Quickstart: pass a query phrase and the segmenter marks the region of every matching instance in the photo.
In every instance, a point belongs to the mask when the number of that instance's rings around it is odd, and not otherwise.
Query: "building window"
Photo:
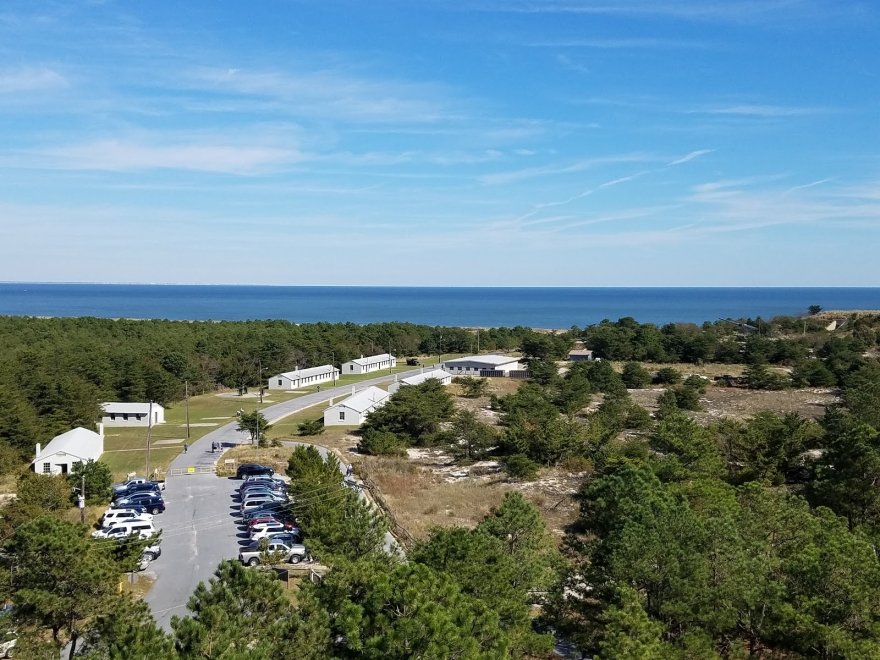
[[[278,386],[280,386],[284,383],[282,383],[282,379],[278,379]]]
[[[43,462],[43,474],[49,474],[51,471],[51,465],[49,462],[45,462],[44,464]]]
[[[353,371],[354,369],[354,365],[350,365],[350,371]]]
[[[83,464],[82,463],[81,461],[75,461],[74,463],[73,461],[72,468],[74,469],[79,465]]]
[[[344,411],[340,411],[339,414],[339,419],[340,421],[344,421],[345,419],[345,413]]]
[[[141,421],[141,420],[143,416],[142,414],[135,414],[136,421]]]

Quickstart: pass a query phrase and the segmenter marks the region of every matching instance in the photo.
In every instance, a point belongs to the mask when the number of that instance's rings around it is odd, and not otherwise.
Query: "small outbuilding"
[[[103,427],[99,425],[99,433],[80,427],[75,428],[53,438],[43,449],[39,443],[36,446],[35,457],[31,464],[33,471],[38,474],[56,475],[61,474],[69,474],[76,463],[84,463],[90,460],[97,461],[103,453],[104,447]]]
[[[370,412],[385,405],[390,394],[386,391],[374,386],[370,386],[354,393],[349,397],[327,408],[324,412],[324,426],[360,426]]]
[[[444,370],[456,376],[469,376],[480,377],[485,372],[491,372],[484,375],[500,375],[507,376],[513,371],[521,371],[525,369],[524,365],[520,362],[520,358],[493,354],[477,355],[445,361],[442,366]]]
[[[396,357],[387,353],[365,357],[363,355],[359,358],[346,362],[341,365],[341,375],[347,375],[364,374],[396,367],[397,361]]]
[[[568,360],[573,362],[584,361],[588,361],[593,360],[593,351],[588,349],[577,349],[569,351]]]
[[[268,382],[268,388],[271,390],[293,390],[303,387],[329,382],[335,382],[339,375],[339,370],[329,364],[310,368],[302,369],[296,369],[292,371],[278,374],[270,378]]]
[[[442,369],[434,369],[401,379],[390,384],[388,390],[390,394],[397,392],[403,386],[412,386],[420,384],[430,379],[438,380],[444,387],[451,383],[453,375]]]
[[[145,427],[165,423],[165,408],[157,403],[145,403],[105,402],[100,405],[102,406],[104,413],[100,422],[106,426],[121,427]]]

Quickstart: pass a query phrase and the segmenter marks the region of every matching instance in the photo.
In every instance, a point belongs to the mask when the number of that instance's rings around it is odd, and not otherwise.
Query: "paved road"
[[[207,473],[171,477],[167,480],[165,495],[168,510],[157,518],[157,524],[162,526],[162,556],[147,569],[154,574],[156,581],[146,598],[159,625],[168,630],[172,615],[186,615],[186,603],[200,581],[208,581],[221,560],[237,557],[241,539],[234,521],[236,508],[231,498],[239,482]],[[211,453],[212,442],[220,442],[226,448],[248,441],[248,435],[235,430],[237,423],[233,422],[210,432],[190,445],[187,452],[178,456],[171,464],[170,468],[213,467],[223,454]],[[350,394],[351,385],[309,394],[264,408],[263,412],[270,424],[311,406]],[[357,389],[393,381],[394,375],[387,374],[356,383]],[[397,545],[390,533],[386,538],[386,549],[390,550]],[[398,373],[399,378],[420,373],[421,369]],[[319,448],[326,457],[326,448]]]

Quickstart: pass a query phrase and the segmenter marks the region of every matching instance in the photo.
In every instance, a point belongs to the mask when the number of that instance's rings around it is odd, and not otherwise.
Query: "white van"
[[[141,513],[132,509],[111,509],[107,510],[103,516],[101,523],[102,527],[109,527],[123,521],[136,519],[152,521],[153,515],[146,513]]]
[[[119,522],[110,527],[103,528],[93,533],[92,537],[98,539],[122,539],[132,535],[136,535],[140,538],[149,538],[157,532],[153,525],[152,521],[142,520],[128,520]]]

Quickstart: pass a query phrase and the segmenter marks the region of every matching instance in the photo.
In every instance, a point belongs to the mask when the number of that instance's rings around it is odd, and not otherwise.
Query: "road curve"
[[[235,512],[230,497],[239,482],[225,478],[219,478],[210,472],[171,477],[166,481],[165,497],[169,509],[156,522],[162,526],[162,555],[149,569],[155,577],[155,583],[145,598],[160,626],[169,631],[172,615],[185,615],[187,602],[199,582],[209,580],[220,561],[237,556],[241,538],[234,522]],[[213,468],[223,454],[211,452],[212,443],[219,442],[225,449],[248,441],[248,435],[236,430],[237,422],[231,422],[197,439],[170,464],[170,469]],[[350,394],[351,384],[308,394],[264,408],[262,412],[271,424],[288,416],[315,405]],[[382,375],[355,383],[357,389],[392,382],[395,377],[401,378],[420,373],[422,368],[391,375]],[[386,550],[396,545],[390,534],[386,536]],[[325,457],[329,450],[316,445]]]

